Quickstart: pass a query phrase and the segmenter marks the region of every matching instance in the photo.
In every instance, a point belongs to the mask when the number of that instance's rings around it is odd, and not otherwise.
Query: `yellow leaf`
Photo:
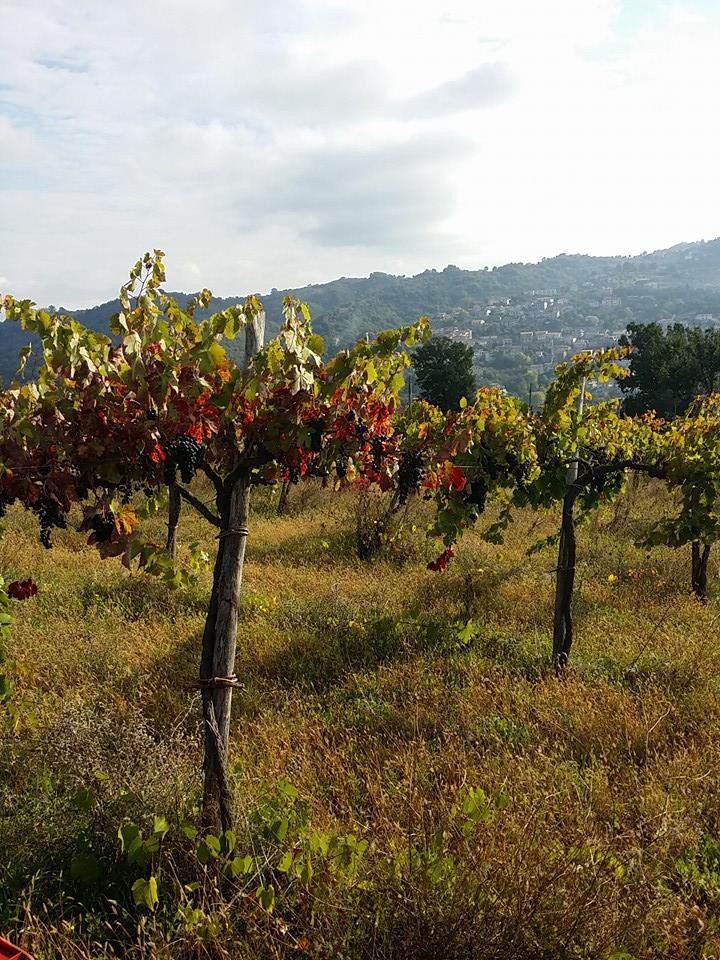
[[[115,516],[115,525],[117,533],[121,536],[129,536],[137,525],[137,517],[133,508],[129,507],[121,513]]]

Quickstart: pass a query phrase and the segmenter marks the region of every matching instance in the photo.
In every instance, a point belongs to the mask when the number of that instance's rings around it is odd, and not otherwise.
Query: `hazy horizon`
[[[372,270],[364,274],[345,274],[297,285],[277,284],[267,288],[244,288],[240,290],[220,290],[212,289],[213,296],[222,299],[253,294],[264,296],[270,295],[273,289],[281,291],[291,291],[309,286],[322,286],[344,280],[367,280],[373,274],[379,273],[402,279],[411,279],[428,271],[443,272],[447,267],[459,265],[445,263],[441,265],[429,265],[413,273],[395,274],[382,270]],[[473,272],[491,270],[521,263],[525,266],[530,266],[562,256],[596,257],[600,258],[633,257],[656,253],[662,250],[693,243],[706,243],[720,240],[720,237],[709,237],[696,240],[681,240],[667,248],[658,248],[638,251],[637,253],[604,253],[590,254],[574,251],[562,251],[530,261],[509,260],[503,263],[461,267],[459,269]],[[65,309],[76,312],[97,307],[117,299],[119,287],[108,296],[105,296],[95,302],[79,306],[50,299],[42,302],[42,306],[52,305],[60,309]],[[178,294],[194,294],[201,290],[203,286],[183,288],[173,286],[170,281],[162,285],[166,291]],[[171,280],[172,268],[168,272],[168,280]],[[126,266],[128,270],[133,265],[129,262]],[[169,259],[166,255],[166,266]]]
[[[8,38],[0,71],[0,287],[35,300],[80,309],[111,299],[134,259],[152,245],[167,251],[168,288],[191,291],[206,285],[219,295],[297,287],[376,272],[410,275],[452,263],[468,270],[571,253],[632,255],[720,234],[720,135],[712,119],[719,103],[713,68],[720,39],[720,7],[709,0],[572,0],[436,3],[371,0],[360,8],[346,0],[282,0],[269,9],[257,0],[239,6],[226,0],[141,4],[135,0],[112,6],[82,2],[0,0],[0,28]]]

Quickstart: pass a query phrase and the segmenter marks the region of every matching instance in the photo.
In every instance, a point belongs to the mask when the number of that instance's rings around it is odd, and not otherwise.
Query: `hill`
[[[679,244],[667,249],[632,257],[599,257],[563,254],[534,263],[512,263],[490,269],[465,270],[449,265],[443,271],[427,270],[411,278],[376,272],[365,278],[345,278],[291,290],[276,290],[260,295],[266,309],[270,335],[279,328],[283,297],[292,292],[310,305],[316,331],[324,337],[329,350],[334,351],[355,342],[359,337],[414,320],[419,314],[430,314],[435,330],[473,343],[479,376],[487,382],[497,381],[517,392],[533,380],[539,381],[563,355],[612,341],[631,320],[676,320],[707,325],[720,318],[720,238],[711,241]],[[29,341],[25,334],[10,324],[0,326],[0,377],[7,381],[14,375],[19,350]],[[93,329],[107,332],[109,318],[119,307],[116,299],[87,310],[65,310]],[[242,300],[249,290],[232,297],[215,299],[211,309],[219,309]],[[178,293],[178,301],[185,302],[190,294]]]

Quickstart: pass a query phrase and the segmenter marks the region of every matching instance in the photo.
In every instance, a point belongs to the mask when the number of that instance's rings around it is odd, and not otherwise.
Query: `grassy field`
[[[500,548],[469,535],[446,574],[428,573],[422,511],[411,517],[402,540],[383,558],[363,563],[353,556],[356,501],[308,488],[293,490],[289,515],[276,518],[270,491],[256,497],[244,588],[232,746],[233,777],[239,816],[236,853],[252,857],[252,867],[235,882],[222,879],[216,859],[204,867],[176,823],[195,817],[200,787],[199,697],[193,688],[210,573],[191,588],[169,593],[160,584],[98,557],[74,531],[57,532],[52,552],[39,546],[32,518],[11,511],[0,547],[0,573],[36,577],[40,596],[16,607],[10,654],[18,663],[21,707],[35,719],[0,741],[0,929],[20,940],[39,958],[157,957],[540,958],[720,958],[720,648],[717,600],[701,605],[689,594],[689,556],[664,548],[648,554],[634,546],[650,512],[662,509],[661,493],[649,484],[635,493],[628,513],[608,509],[580,531],[575,650],[564,680],[549,671],[554,550],[526,556],[529,543],[556,530],[557,516],[520,515]],[[172,828],[152,859],[160,902],[155,912],[133,905],[132,884],[150,868],[126,864],[116,834],[128,819],[152,834],[154,816],[164,816]],[[180,539],[212,544],[212,531],[201,519],[184,514]],[[273,910],[264,909],[255,894],[260,883],[275,890]],[[81,876],[88,857],[100,868]]]

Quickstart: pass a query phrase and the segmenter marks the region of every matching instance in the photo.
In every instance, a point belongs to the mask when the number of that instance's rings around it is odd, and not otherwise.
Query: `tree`
[[[183,310],[161,288],[165,275],[161,250],[138,260],[120,294],[121,311],[112,320],[112,332],[121,338],[118,346],[72,319],[37,311],[32,303],[6,296],[0,301],[7,318],[40,337],[44,361],[37,381],[7,390],[0,404],[0,502],[19,502],[39,515],[42,542],[50,546],[53,527],[64,527],[72,504],[84,505],[82,528],[104,556],[124,556],[177,585],[178,575],[165,551],[141,541],[130,497],[139,487],[151,496],[169,485],[218,530],[212,587],[202,640],[199,686],[202,694],[205,739],[204,792],[206,818],[228,831],[234,821],[227,760],[232,692],[238,684],[234,669],[242,577],[252,486],[313,474],[336,487],[362,477],[384,489],[392,487],[396,464],[392,419],[409,359],[404,349],[426,336],[428,319],[360,343],[325,363],[322,339],[312,333],[308,308],[290,298],[285,301],[283,327],[278,338],[263,348],[264,312],[255,297],[197,322],[194,310],[208,307],[212,296],[205,290]],[[206,474],[214,489],[214,507],[198,499],[187,486],[198,470]],[[242,369],[230,360],[223,343],[232,340],[245,331],[247,365]]]
[[[690,327],[677,323],[665,329],[658,324],[631,323],[620,341],[621,345],[632,348],[628,377],[619,383],[625,397],[623,407],[628,414],[635,414],[653,410],[662,417],[673,417],[684,413],[697,396],[707,396],[720,386],[720,330]]]
[[[421,391],[421,396],[445,412],[459,408],[461,398],[471,399],[474,395],[476,386],[473,370],[474,356],[472,348],[447,337],[440,336],[431,338],[416,350],[413,356],[413,364]]]

